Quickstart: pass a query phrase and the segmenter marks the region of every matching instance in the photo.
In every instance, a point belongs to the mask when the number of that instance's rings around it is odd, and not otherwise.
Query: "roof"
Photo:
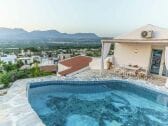
[[[20,60],[31,60],[31,57],[20,57],[22,58],[17,58]]]
[[[81,56],[77,56],[66,60],[64,60],[60,62],[59,63],[69,68],[63,71],[59,72],[60,75],[64,76],[71,73],[75,72],[88,66],[89,66],[89,64],[92,60],[92,58],[91,57]]]
[[[143,43],[168,43],[168,29],[164,28],[160,28],[160,27],[149,24],[147,25],[146,25],[137,29],[134,30],[128,33],[118,36],[113,39],[109,40],[103,40],[101,41],[112,42],[128,42]],[[144,39],[141,35],[142,31],[153,31],[153,37],[149,39],[145,38]]]
[[[40,70],[44,71],[45,72],[57,73],[56,72],[57,70],[56,65],[47,65],[45,66],[40,66]]]

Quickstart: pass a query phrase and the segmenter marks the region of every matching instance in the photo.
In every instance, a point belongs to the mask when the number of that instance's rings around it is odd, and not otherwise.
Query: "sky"
[[[37,30],[43,30],[54,29],[59,31],[68,33],[87,32],[95,33],[102,37],[112,37],[123,33],[128,32],[136,28],[143,26],[147,24],[151,24],[162,27],[168,28],[168,0],[0,0],[0,27],[15,28],[23,28],[28,31]]]

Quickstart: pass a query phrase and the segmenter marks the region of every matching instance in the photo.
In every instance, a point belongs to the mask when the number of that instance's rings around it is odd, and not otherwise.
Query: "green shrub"
[[[0,84],[4,84],[6,88],[7,87],[8,87],[10,83],[15,81],[19,79],[21,79],[35,77],[45,76],[52,75],[52,73],[44,72],[45,71],[40,71],[40,68],[39,70],[38,66],[35,67],[31,69],[25,70],[12,70],[8,72],[2,73],[0,75]]]
[[[8,87],[10,83],[11,81],[12,83],[12,79],[13,79],[11,75],[12,74],[4,73],[2,76],[1,74],[0,81],[3,85],[4,84],[5,87]]]
[[[18,71],[16,70],[15,70],[1,74],[0,78],[0,82],[1,84],[5,84],[5,88],[6,86],[7,88],[11,81],[12,82],[13,82],[17,80],[18,79],[22,79],[31,77],[29,73],[22,70]]]
[[[17,69],[21,68],[24,64],[23,63],[21,60],[18,60],[16,64]]]
[[[31,69],[31,73],[33,77],[38,77],[40,72],[40,68],[38,67],[38,63],[34,63],[34,67]]]
[[[17,65],[16,64],[12,64],[11,62],[7,63],[4,63],[3,66],[4,70],[7,72],[14,70],[18,69],[17,68]]]
[[[53,73],[41,71],[39,72],[39,76],[46,76],[54,74]]]
[[[14,72],[15,80],[20,79],[29,78],[30,76],[30,75],[29,71],[19,70],[20,71],[16,71]]]

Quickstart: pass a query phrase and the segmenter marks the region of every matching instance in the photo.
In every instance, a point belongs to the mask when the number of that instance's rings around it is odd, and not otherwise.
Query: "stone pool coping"
[[[75,76],[67,77],[48,76],[46,77],[34,78],[28,79],[24,79],[15,81],[8,91],[8,92],[6,95],[2,96],[0,96],[0,126],[32,126],[33,123],[33,126],[45,126],[39,117],[36,113],[31,107],[31,106],[28,101],[27,92],[27,88],[28,84],[35,82],[55,81],[55,80],[74,81],[95,81],[112,80],[116,80],[127,81],[139,86],[140,86],[157,91],[158,92],[163,93],[168,95],[168,89],[163,86],[158,86],[142,80],[137,80],[125,79],[118,77],[108,77],[110,78],[104,77],[91,77],[86,79],[85,77],[79,77]]]

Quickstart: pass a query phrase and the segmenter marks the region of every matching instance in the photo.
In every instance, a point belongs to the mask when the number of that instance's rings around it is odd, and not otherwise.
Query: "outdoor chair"
[[[137,73],[136,75],[136,71],[132,70],[128,70],[126,73],[127,76],[130,77],[136,77]]]
[[[137,78],[147,79],[147,71],[148,70],[144,69],[141,68],[138,72],[137,76],[139,77]]]

